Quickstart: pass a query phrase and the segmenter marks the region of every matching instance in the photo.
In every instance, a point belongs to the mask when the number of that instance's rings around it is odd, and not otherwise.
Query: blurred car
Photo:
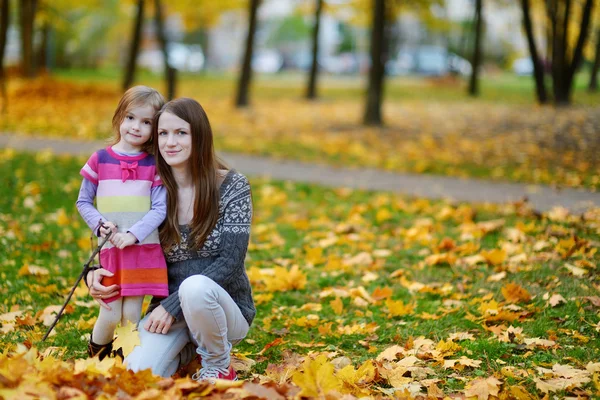
[[[408,51],[400,51],[396,58],[388,60],[386,64],[386,73],[391,76],[407,75],[413,72],[415,68],[415,63],[414,54]]]
[[[180,71],[191,72],[199,72],[204,67],[205,59],[201,46],[197,45],[188,45],[180,43],[169,43],[167,49],[169,60],[169,64],[174,68]],[[156,73],[162,72],[164,68],[164,59],[163,52],[158,49],[148,49],[140,52],[137,62],[139,66],[147,68]]]
[[[513,63],[512,68],[514,73],[520,76],[525,76],[532,75],[534,71],[533,60],[529,57],[522,58],[516,59]]]
[[[467,60],[453,53],[448,53],[448,67],[450,72],[456,74],[463,76],[469,76],[472,72],[472,68],[471,63]]]
[[[386,65],[386,71],[390,76],[414,74],[432,76],[442,76],[451,73],[457,74],[465,76],[471,74],[472,68],[469,61],[453,53],[449,53],[445,48],[438,46],[419,46],[421,47],[403,49],[399,51],[396,57],[388,61]]]
[[[253,71],[260,73],[276,73],[281,71],[284,62],[283,58],[280,53],[274,50],[259,50],[254,53],[252,60],[252,67]]]
[[[415,53],[415,72],[423,75],[438,76],[445,75],[449,72],[448,59],[448,54],[446,49],[438,46],[420,46]]]

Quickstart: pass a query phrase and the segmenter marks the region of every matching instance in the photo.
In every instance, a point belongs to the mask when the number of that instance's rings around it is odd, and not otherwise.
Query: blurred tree
[[[307,90],[306,99],[312,100],[317,98],[317,85],[318,67],[319,45],[319,34],[321,15],[323,7],[323,0],[316,0],[314,26],[312,36],[312,58]]]
[[[596,31],[596,44],[595,49],[594,62],[591,69],[591,74],[588,89],[591,92],[596,92],[598,89],[598,71],[600,68],[600,26]]]
[[[135,77],[136,60],[139,53],[141,38],[142,27],[144,18],[144,10],[145,0],[137,0],[136,15],[133,26],[132,38],[131,40],[127,63],[125,68],[125,72],[122,87],[123,91],[125,91],[131,86],[134,81]]]
[[[479,95],[479,75],[481,60],[481,49],[483,25],[483,19],[482,6],[483,0],[475,0],[474,29],[474,45],[471,62],[472,66],[472,70],[468,90],[468,94],[475,97]]]
[[[154,4],[155,6],[155,20],[157,36],[163,54],[164,62],[164,68],[167,91],[167,100],[171,100],[175,97],[176,75],[176,70],[169,64],[168,49],[168,45],[164,29],[162,5],[160,0],[155,0]]]
[[[550,39],[552,47],[552,66],[551,71],[553,87],[554,101],[556,105],[567,105],[571,103],[574,76],[582,60],[583,50],[589,35],[590,21],[594,4],[594,0],[585,0],[584,4],[577,0],[546,0],[546,6],[549,22],[551,25],[551,35]],[[570,42],[570,36],[569,32],[573,9],[574,2],[581,6],[580,13],[581,17],[575,46]]]
[[[168,13],[178,13],[182,16],[186,33],[184,41],[190,44],[200,44],[207,63],[211,61],[211,54],[210,43],[208,39],[208,33],[211,28],[217,24],[223,14],[233,10],[240,10],[246,7],[246,0],[221,0],[217,1],[211,0],[171,0],[168,4]]]
[[[84,2],[76,0],[40,0],[38,10],[36,14],[36,23],[40,27],[42,40],[37,49],[37,57],[40,65],[45,65],[49,68],[55,67],[64,68],[79,67],[94,68],[105,59],[108,38],[112,30],[123,25],[119,11],[120,0],[88,0]]]
[[[7,36],[9,20],[9,14],[10,10],[9,3],[10,0],[0,0],[0,113],[5,113],[7,109],[6,79],[6,74],[4,64],[4,57],[7,40]]]
[[[31,78],[35,76],[36,72],[33,43],[34,37],[35,18],[37,9],[37,0],[21,0],[18,2],[19,8],[19,14],[21,33],[21,43],[22,67],[23,73],[26,78]]]
[[[526,35],[531,59],[533,64],[535,85],[536,89],[536,94],[539,104],[545,104],[548,100],[548,98],[545,83],[544,68],[541,61],[536,44],[533,29],[530,0],[521,0],[521,4],[523,15],[523,25]]]
[[[384,0],[373,0],[372,24],[371,33],[371,49],[370,53],[371,57],[371,65],[369,73],[365,112],[363,121],[365,125],[382,125],[383,123],[381,110],[382,106],[384,78],[385,74],[385,64],[384,55],[386,47],[385,33],[386,17],[386,5]]]
[[[245,107],[249,105],[249,90],[252,76],[251,63],[253,54],[254,38],[256,30],[257,14],[258,8],[260,4],[260,0],[249,0],[249,24],[245,50],[241,68],[235,105],[238,107]]]

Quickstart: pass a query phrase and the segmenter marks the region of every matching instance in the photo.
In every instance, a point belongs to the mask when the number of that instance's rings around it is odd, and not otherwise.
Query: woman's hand
[[[90,271],[87,275],[87,282],[90,295],[104,308],[110,311],[111,307],[106,304],[103,299],[110,298],[119,294],[120,287],[116,284],[107,287],[101,284],[102,278],[105,276],[110,277],[114,274],[105,269],[101,268],[99,269]]]
[[[110,240],[112,244],[116,247],[120,249],[122,249],[128,246],[132,245],[137,242],[137,239],[132,233],[128,232],[126,233],[118,233],[114,234]]]
[[[160,305],[154,309],[149,316],[144,326],[146,330],[153,333],[166,334],[169,330],[175,319],[172,315],[167,312],[162,305]]]

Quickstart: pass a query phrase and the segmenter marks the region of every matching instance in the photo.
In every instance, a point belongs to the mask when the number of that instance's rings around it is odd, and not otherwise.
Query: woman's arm
[[[222,228],[220,253],[213,263],[201,273],[210,278],[223,287],[233,280],[238,278],[245,268],[244,262],[248,248],[252,215],[252,206],[250,186],[247,179],[243,176],[242,185],[231,195],[223,211],[223,218],[224,224]],[[164,299],[160,303],[166,311],[178,320],[183,316],[177,290]]]
[[[225,286],[235,279],[237,279],[245,268],[244,263],[248,247],[250,235],[250,229],[253,212],[250,185],[244,176],[239,187],[230,197],[223,211],[223,224],[221,234],[221,244],[219,256],[212,264],[201,273],[210,278],[221,286]]]

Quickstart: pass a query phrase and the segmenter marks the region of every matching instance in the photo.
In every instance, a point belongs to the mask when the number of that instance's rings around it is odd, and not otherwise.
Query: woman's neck
[[[171,167],[173,176],[178,188],[183,189],[189,188],[193,187],[193,182],[190,170],[186,167],[181,168],[177,168]]]

